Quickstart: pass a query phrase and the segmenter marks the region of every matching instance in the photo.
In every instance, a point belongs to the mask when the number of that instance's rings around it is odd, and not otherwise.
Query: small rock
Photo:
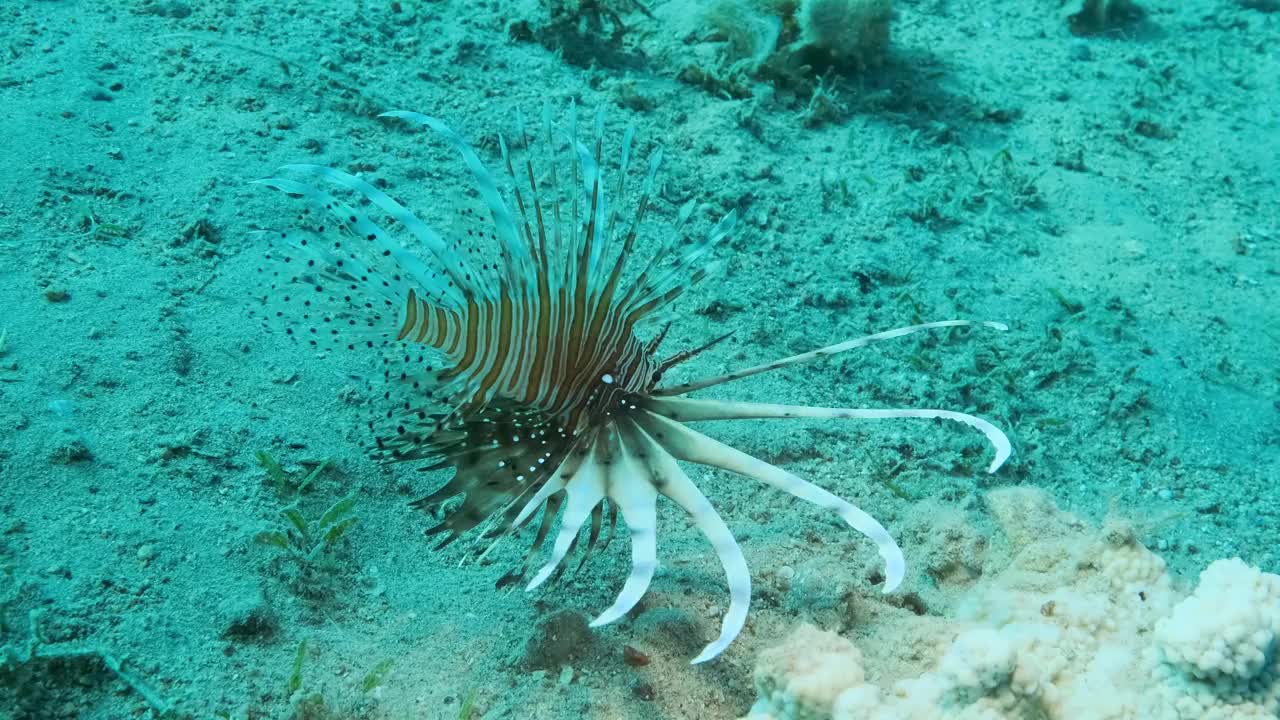
[[[527,670],[554,670],[570,664],[584,655],[592,643],[592,635],[585,616],[571,610],[564,610],[553,614],[539,621],[525,645],[519,664]]]
[[[645,666],[651,663],[651,659],[648,655],[629,645],[625,645],[623,651],[623,658],[625,663],[633,667]]]
[[[139,547],[136,554],[138,559],[145,564],[149,564],[156,556],[156,550],[153,544],[144,544]]]
[[[50,462],[55,464],[68,465],[88,462],[93,460],[93,453],[80,439],[76,438],[64,444],[53,449],[49,456]]]
[[[639,699],[645,701],[653,701],[657,695],[654,687],[650,682],[638,681],[631,685],[632,693]]]
[[[218,606],[219,625],[223,628],[221,637],[245,640],[265,640],[273,636],[278,630],[278,620],[274,611],[269,605],[265,596],[258,588],[227,599]]]

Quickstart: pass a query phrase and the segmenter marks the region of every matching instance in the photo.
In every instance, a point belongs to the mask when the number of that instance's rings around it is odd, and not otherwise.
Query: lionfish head
[[[629,532],[633,567],[615,602],[591,624],[600,626],[626,615],[644,595],[656,571],[656,506],[659,495],[674,501],[710,541],[727,575],[731,600],[719,634],[694,660],[695,664],[718,656],[744,628],[752,583],[743,554],[724,520],[684,471],[681,461],[720,468],[754,478],[835,513],[875,543],[885,563],[884,591],[894,590],[906,572],[902,552],[875,519],[835,494],[689,428],[692,421],[739,418],[944,418],[982,430],[995,447],[992,473],[1011,453],[1005,434],[981,418],[947,410],[822,408],[684,398],[688,392],[922,330],[969,325],[967,320],[946,320],[880,333],[715,377],[663,388],[661,378],[672,366],[728,337],[664,358],[657,354],[665,329],[641,340],[644,326],[713,268],[709,253],[734,230],[735,214],[730,210],[696,237],[680,243],[697,207],[692,201],[678,212],[673,227],[650,253],[636,252],[661,162],[661,151],[652,152],[627,210],[634,131],[623,136],[612,181],[604,173],[604,121],[598,112],[592,130],[580,136],[574,112],[564,128],[556,128],[547,109],[533,134],[516,118],[519,159],[500,135],[494,173],[471,145],[440,120],[408,111],[383,115],[434,130],[461,155],[484,207],[488,231],[447,239],[374,184],[341,170],[315,165],[287,165],[279,176],[259,181],[307,203],[295,229],[265,234],[269,246],[261,270],[263,323],[327,354],[360,354],[380,361],[384,383],[374,403],[372,454],[381,460],[413,464],[423,471],[453,468],[451,480],[412,504],[440,518],[426,533],[441,536],[440,547],[475,529],[482,552],[531,524],[533,537],[524,561],[498,584],[520,578],[553,534],[549,556],[526,584],[531,591],[559,572],[575,549],[585,558],[620,512]]]

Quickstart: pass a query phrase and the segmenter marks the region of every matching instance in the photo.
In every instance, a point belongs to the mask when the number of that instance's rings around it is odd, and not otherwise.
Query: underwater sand
[[[584,68],[522,36],[520,21],[545,26],[546,9],[534,2],[11,2],[0,8],[0,171],[0,657],[0,718],[135,718],[166,706],[174,718],[738,718],[751,706],[754,657],[804,619],[854,638],[882,679],[917,671],[893,656],[893,624],[947,615],[977,569],[929,575],[912,558],[945,515],[990,533],[983,492],[1003,484],[1042,487],[1078,516],[1127,518],[1177,572],[1189,578],[1215,558],[1237,556],[1276,573],[1280,458],[1280,16],[1267,3],[1143,1],[1149,16],[1110,35],[1074,37],[1052,3],[898,1],[887,65],[833,82],[840,110],[827,123],[807,124],[808,96],[759,82],[740,100],[676,79],[684,66],[713,62],[720,50],[693,3],[651,1],[654,17],[631,11],[621,48],[590,50],[615,66]],[[504,544],[486,565],[461,564],[466,540],[435,554],[420,533],[433,522],[407,505],[447,478],[373,463],[361,453],[365,369],[318,359],[246,317],[259,255],[250,231],[289,222],[296,208],[280,195],[246,184],[289,162],[319,162],[385,180],[390,193],[443,227],[468,185],[462,165],[442,142],[372,117],[388,108],[430,112],[478,143],[546,102],[607,108],[611,139],[635,124],[642,148],[665,147],[664,184],[653,213],[666,222],[688,198],[743,213],[742,230],[719,253],[724,269],[682,298],[666,348],[692,348],[731,328],[735,336],[679,368],[682,379],[712,375],[898,325],[955,317],[1005,320],[1011,330],[916,336],[705,391],[701,396],[828,406],[939,407],[981,414],[1009,432],[1016,453],[996,476],[982,473],[991,452],[977,433],[941,422],[741,422],[708,424],[705,432],[829,488],[875,515],[901,543],[910,565],[901,593],[885,599],[871,582],[879,561],[871,544],[816,509],[736,476],[691,471],[743,544],[756,587],[744,634],[713,664],[687,663],[717,631],[728,596],[712,549],[669,503],[661,507],[658,578],[631,616],[597,632],[579,626],[611,603],[629,567],[625,537],[547,590],[493,589],[524,551],[521,541]],[[282,527],[283,499],[255,458],[263,450],[294,474],[330,460],[300,501],[308,518],[350,494],[358,518],[318,577],[302,578],[255,534]],[[102,654],[123,660],[134,690],[102,666]],[[32,611],[41,640],[30,658]]]

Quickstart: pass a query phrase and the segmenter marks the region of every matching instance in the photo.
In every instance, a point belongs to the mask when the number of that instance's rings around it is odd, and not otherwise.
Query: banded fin
[[[608,162],[602,111],[581,135],[574,110],[562,132],[553,130],[548,109],[544,109],[540,137],[530,137],[521,118],[515,123],[520,153],[498,137],[499,172],[489,172],[476,149],[443,122],[425,115],[397,111],[384,115],[431,128],[462,156],[483,206],[487,228],[448,241],[373,183],[344,171],[317,165],[291,165],[262,183],[308,202],[300,232],[325,237],[325,242],[296,242],[316,268],[299,282],[320,281],[323,309],[304,304],[295,316],[321,325],[347,321],[345,334],[364,333],[365,349],[376,348],[381,362],[371,382],[371,453],[385,462],[422,462],[424,471],[454,467],[454,477],[413,505],[439,514],[439,524],[427,532],[447,544],[469,530],[480,529],[482,541],[496,541],[521,527],[539,509],[543,510],[531,553],[542,544],[565,495],[569,499],[552,552],[558,559],[538,574],[540,583],[567,567],[566,556],[584,547],[579,568],[602,538],[607,514],[610,541],[619,509],[639,526],[647,525],[653,499],[627,490],[627,479],[601,470],[602,456],[584,466],[616,487],[593,502],[582,477],[570,484],[577,430],[599,420],[597,397],[642,390],[651,382],[649,371],[631,373],[626,387],[608,388],[624,367],[645,368],[645,346],[633,334],[634,327],[708,273],[705,254],[733,230],[732,212],[698,241],[683,232],[696,207],[690,204],[678,213],[674,230],[647,263],[627,262],[643,251],[639,229],[654,199],[662,150],[650,152],[637,196],[627,198],[627,180],[636,146],[634,130],[624,132],[617,162]],[[581,442],[584,453],[618,454],[630,475],[639,468],[625,461],[625,440]],[[644,573],[630,581],[613,612],[635,603]],[[401,246],[386,229],[406,229],[412,245]],[[636,545],[643,571],[651,538]],[[358,349],[357,343],[331,339],[331,346]],[[560,482],[552,471],[563,462],[568,471]],[[329,282],[343,291],[335,296],[324,289]]]
[[[446,139],[460,153],[473,176],[475,186],[488,208],[498,237],[504,248],[503,258],[507,273],[507,280],[514,287],[523,289],[534,284],[536,270],[529,247],[518,230],[514,217],[505,202],[494,178],[470,145],[454,130],[438,119],[411,111],[389,111],[379,116],[400,119],[428,127]]]
[[[333,209],[339,220],[346,219],[356,231],[366,230],[365,239],[376,243],[379,250],[395,262],[423,293],[429,296],[433,304],[455,307],[472,297],[491,297],[492,289],[480,281],[480,277],[469,261],[435,231],[391,197],[363,179],[330,167],[308,164],[292,164],[281,169],[310,175],[355,192],[384,211],[412,234],[436,260],[438,269],[428,268],[420,258],[391,238],[387,232],[368,222],[360,223],[358,215],[352,214],[349,208]],[[270,186],[281,187],[282,179],[272,178],[261,182]],[[301,184],[291,183],[296,189]]]
[[[258,233],[264,252],[258,271],[258,294],[249,312],[271,330],[309,345],[323,355],[347,352],[360,361],[372,404],[366,424],[376,437],[401,434],[396,429],[412,424],[424,438],[432,431],[425,418],[441,421],[460,406],[467,382],[442,377],[442,371],[449,366],[449,350],[458,348],[465,309],[474,307],[474,298],[491,296],[491,276],[476,268],[470,259],[483,237],[474,231],[475,217],[465,209],[459,214],[464,228],[459,240],[448,243],[396,201],[365,180],[335,169],[312,165],[290,165],[281,172],[317,178],[387,214],[390,220],[407,229],[441,269],[429,268],[413,250],[400,244],[376,219],[332,193],[282,175],[257,182],[305,202],[293,230]],[[378,453],[375,442],[365,446]]]
[[[400,434],[382,441],[383,456],[394,461],[427,460],[435,461],[425,469],[456,468],[455,475],[440,488],[412,503],[413,507],[429,511],[441,507],[446,500],[461,494],[463,501],[447,509],[441,523],[427,531],[428,535],[447,533],[446,543],[493,517],[497,518],[497,527],[501,532],[513,527],[521,516],[512,508],[518,499],[531,496],[545,486],[565,460],[573,441],[572,436],[554,420],[527,406],[495,403],[440,426],[433,418],[423,419],[432,430],[428,436],[421,435],[422,428],[403,426]]]

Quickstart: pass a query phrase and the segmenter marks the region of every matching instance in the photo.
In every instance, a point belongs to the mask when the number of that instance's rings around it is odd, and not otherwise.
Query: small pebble
[[[573,610],[562,610],[538,621],[518,657],[517,662],[528,670],[545,669],[549,671],[568,666],[586,653],[591,644],[592,636],[586,618]]]
[[[633,694],[638,698],[644,701],[653,701],[657,695],[654,686],[650,683],[641,681],[633,684],[632,687]]]
[[[215,626],[221,627],[221,638],[233,640],[268,640],[275,635],[279,628],[279,620],[260,588],[248,586],[241,588],[227,588],[228,596],[217,605],[215,612]]]
[[[156,557],[156,552],[155,547],[151,544],[144,544],[137,549],[137,558],[144,563],[148,563]]]
[[[648,655],[629,645],[625,645],[623,650],[624,662],[633,667],[645,666],[651,663],[651,659]]]

